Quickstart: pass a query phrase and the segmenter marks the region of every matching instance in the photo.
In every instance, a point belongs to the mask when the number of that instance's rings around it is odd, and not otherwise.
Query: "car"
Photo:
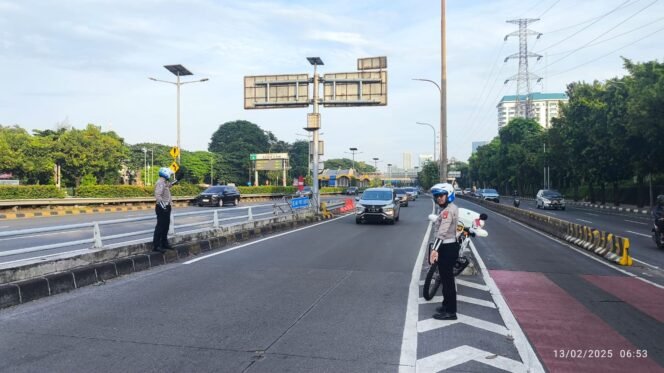
[[[480,198],[484,200],[493,201],[497,203],[499,203],[499,193],[494,189],[481,189],[480,196]]]
[[[563,195],[559,191],[551,189],[542,189],[537,192],[536,198],[536,207],[544,209],[549,208],[565,210],[565,201]]]
[[[229,185],[219,185],[215,186],[211,186],[197,196],[196,200],[197,206],[217,206],[222,207],[224,204],[231,203],[236,206],[240,204],[241,194],[235,186]]]
[[[349,195],[357,195],[359,190],[359,188],[355,186],[350,186],[345,190],[344,194]]]
[[[409,202],[409,198],[407,192],[404,188],[395,188],[394,191],[396,195],[397,200],[398,199],[401,206],[408,207]]]
[[[413,187],[407,187],[405,188],[404,188],[407,194],[410,201],[413,201],[417,199],[419,194],[417,188]]]
[[[380,188],[370,188],[365,190],[360,197],[356,197],[356,209],[355,213],[356,219],[356,224],[360,224],[366,222],[386,222],[390,224],[394,224],[399,220],[400,214],[400,203],[396,198],[396,194],[393,189],[384,187]]]
[[[462,193],[464,195],[471,195],[471,188],[465,188]]]
[[[313,190],[311,186],[305,186],[304,185],[303,190],[299,191],[301,190],[296,191],[295,196],[298,197],[306,197],[311,199],[313,195]]]

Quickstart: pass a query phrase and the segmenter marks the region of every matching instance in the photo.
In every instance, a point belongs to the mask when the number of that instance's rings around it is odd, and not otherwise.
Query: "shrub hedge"
[[[93,186],[82,186],[76,189],[76,197],[85,198],[122,198],[145,197],[152,197],[154,194],[154,186],[147,187],[131,185],[97,185]],[[202,190],[202,188],[196,185],[188,184],[178,184],[172,187],[171,192],[172,196],[197,196]]]
[[[0,199],[5,199],[9,200],[14,199],[32,199],[55,198],[64,198],[65,194],[64,190],[58,188],[54,185],[44,185],[22,186],[12,186],[7,185],[3,186],[0,186]]]

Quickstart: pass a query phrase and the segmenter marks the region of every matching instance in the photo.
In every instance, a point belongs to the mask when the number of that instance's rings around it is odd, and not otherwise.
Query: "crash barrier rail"
[[[459,196],[459,197],[481,205],[489,209],[503,214],[525,224],[571,243],[586,250],[591,251],[611,261],[624,266],[631,266],[633,261],[629,253],[630,246],[630,242],[628,238],[594,228],[570,222],[560,219],[530,211],[479,199],[465,196]]]
[[[323,217],[328,218],[332,217],[332,213],[335,212],[345,213],[350,211],[354,211],[355,207],[355,201],[351,198],[347,198],[339,201],[327,202],[322,202],[320,206],[321,213]]]
[[[651,211],[647,208],[641,208],[633,207],[635,208],[616,206],[611,206],[588,202],[583,202],[571,200],[566,200],[566,205],[571,206],[586,208],[593,208],[613,211],[614,212],[621,212],[641,214],[647,214]],[[517,196],[520,200],[536,201],[536,198],[528,197]],[[499,198],[515,199],[513,195],[504,195]]]
[[[13,237],[44,233],[57,233],[83,229],[92,229],[92,238],[52,244],[0,252],[0,257],[51,250],[85,244],[92,244],[91,249],[105,248],[103,241],[153,233],[154,229],[135,231],[112,235],[102,236],[100,227],[124,223],[156,220],[153,215],[122,219],[117,219],[95,222],[74,224],[50,227],[25,229],[5,232],[0,232],[0,238]],[[259,220],[255,217],[267,216],[271,217],[282,214],[292,214],[293,210],[280,204],[272,204],[244,207],[238,207],[230,211],[246,210],[247,214],[222,218],[220,209],[180,213],[171,213],[171,222],[168,235],[175,235],[176,230],[193,227],[208,226],[210,230],[219,228],[223,222],[243,219],[241,223],[248,221]],[[205,216],[211,214],[211,219],[184,224],[176,225],[177,220],[184,217],[197,216]],[[255,213],[253,209],[270,206],[273,210],[263,213]]]

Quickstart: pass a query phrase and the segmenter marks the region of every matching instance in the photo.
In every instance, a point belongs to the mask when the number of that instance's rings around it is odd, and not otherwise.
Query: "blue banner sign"
[[[305,197],[298,197],[300,198],[295,198],[291,199],[291,208],[296,209],[309,207],[309,198]]]

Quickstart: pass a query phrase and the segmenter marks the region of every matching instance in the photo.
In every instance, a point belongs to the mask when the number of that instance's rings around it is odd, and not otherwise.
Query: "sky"
[[[227,121],[248,120],[288,142],[306,139],[304,128],[310,108],[245,110],[243,106],[243,76],[256,75],[314,73],[305,57],[318,56],[325,62],[318,73],[355,72],[358,58],[386,55],[388,66],[388,105],[379,107],[321,108],[322,138],[326,145],[322,159],[351,157],[349,147],[359,148],[354,160],[373,164],[372,158],[379,158],[378,168],[386,171],[388,163],[403,167],[403,153],[411,153],[414,166],[420,154],[432,154],[434,133],[430,127],[416,124],[421,121],[439,127],[439,92],[433,84],[411,80],[419,77],[441,82],[441,2],[430,0],[317,0],[240,1],[220,0],[101,0],[17,1],[0,0],[0,68],[4,72],[0,90],[0,124],[32,129],[55,129],[60,123],[83,129],[89,122],[120,134],[128,144],[147,142],[176,144],[176,89],[173,85],[150,81],[148,77],[165,80],[176,78],[162,66],[180,63],[194,73],[192,80],[210,78],[207,82],[183,85],[181,89],[181,141],[183,150],[206,150],[212,133]],[[662,60],[664,48],[664,1],[652,0],[447,0],[447,88],[448,158],[469,159],[472,141],[487,141],[497,135],[497,103],[504,94],[515,94],[516,84],[503,82],[517,72],[518,60],[502,61],[519,49],[518,37],[503,38],[519,27],[505,21],[517,18],[540,18],[528,27],[543,36],[528,39],[529,50],[544,56],[541,60],[529,59],[530,71],[544,78],[540,83],[532,82],[532,92],[564,92],[567,84],[576,81],[604,80],[624,75],[621,56],[637,61]]]

